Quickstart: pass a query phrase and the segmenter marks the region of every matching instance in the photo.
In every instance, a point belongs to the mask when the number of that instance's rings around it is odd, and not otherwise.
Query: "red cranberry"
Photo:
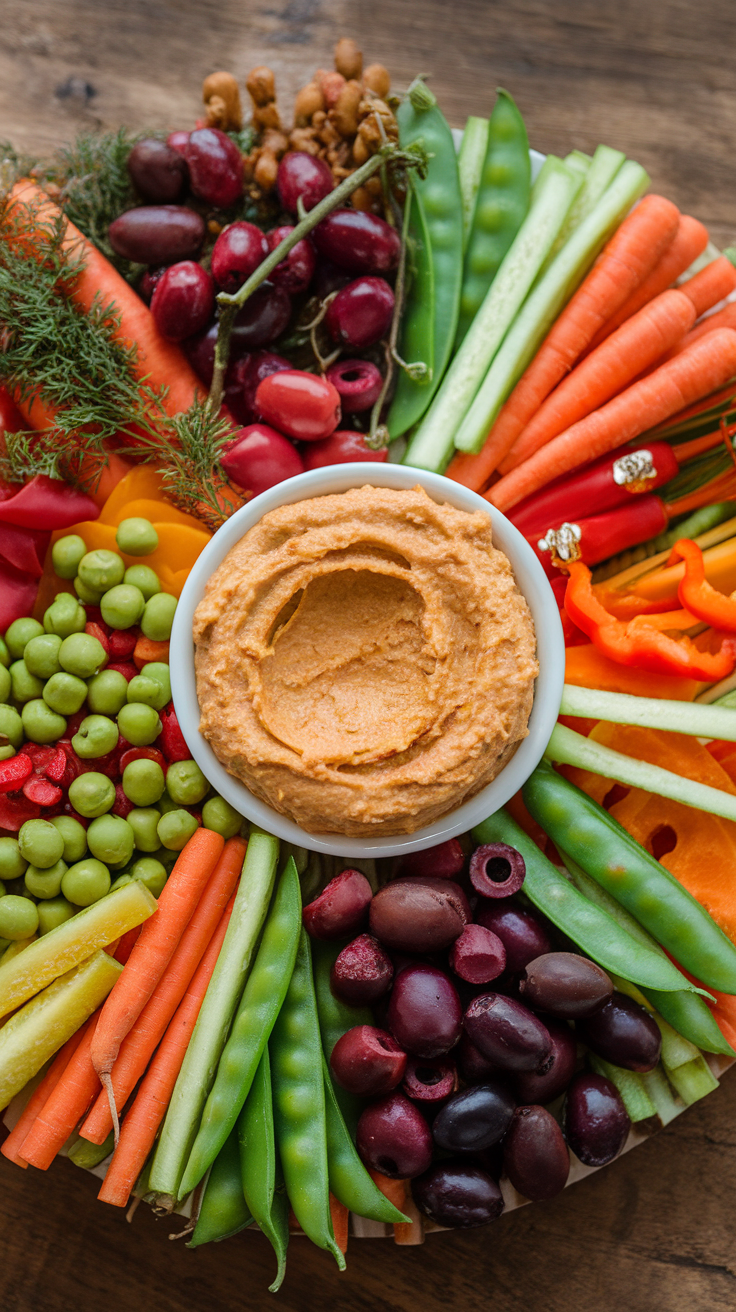
[[[318,261],[313,286],[313,291],[316,297],[321,301],[325,300],[328,296],[346,286],[351,280],[351,275],[345,270],[340,268],[328,259],[321,257]]]
[[[359,432],[338,429],[328,437],[320,441],[309,444],[304,453],[304,467],[308,470],[343,463],[370,462],[385,462],[388,457],[387,447],[376,451],[366,445],[365,435]]]
[[[300,197],[305,210],[309,211],[333,190],[333,178],[329,166],[322,160],[301,151],[292,151],[284,155],[279,165],[277,177],[277,189],[281,203],[286,210],[293,214],[297,214],[297,204]]]
[[[255,423],[243,428],[233,441],[228,443],[220,459],[220,463],[228,478],[240,487],[255,496],[284,480],[304,472],[304,462],[292,443],[267,425]]]
[[[291,370],[273,374],[262,380],[257,389],[255,401],[256,407],[262,417],[284,434],[299,440],[314,441],[328,437],[338,425],[341,414],[339,395],[329,382],[305,371]]]
[[[212,251],[211,262],[211,271],[218,288],[230,294],[235,293],[261,263],[268,253],[269,247],[263,232],[253,224],[245,221],[238,221],[226,227],[218,236]]]
[[[364,1097],[375,1097],[389,1092],[402,1080],[407,1066],[407,1056],[391,1034],[370,1025],[359,1025],[348,1031],[339,1038],[333,1049],[330,1061],[330,1068],[337,1083],[348,1092]]]
[[[432,1106],[442,1102],[456,1090],[458,1085],[456,1068],[454,1062],[448,1056],[432,1060],[420,1058],[409,1057],[402,1086],[404,1092],[408,1097],[425,1105]]]
[[[291,302],[287,293],[267,280],[252,294],[236,315],[231,337],[231,357],[238,357],[255,348],[264,347],[277,338],[285,331],[291,316]]]
[[[387,993],[394,977],[394,968],[390,959],[376,939],[368,934],[362,934],[344,947],[336,959],[331,972],[331,988],[334,995],[348,1006],[372,1005]]]
[[[112,813],[122,818],[126,818],[132,809],[134,809],[134,803],[126,796],[121,783],[115,785],[115,800],[112,809]]]
[[[198,198],[219,208],[226,208],[234,204],[243,193],[243,167],[241,154],[234,142],[217,128],[203,127],[192,132],[183,150],[189,169],[192,193]]]
[[[258,419],[255,403],[255,393],[260,382],[271,374],[292,369],[291,363],[283,357],[267,350],[248,353],[233,362],[229,367],[226,380],[226,402],[229,410],[239,422],[245,425],[251,424]]]
[[[333,341],[345,349],[363,350],[379,341],[389,329],[393,315],[395,300],[393,292],[384,278],[364,277],[350,283],[337,294],[329,306],[325,318],[325,326]]]
[[[519,892],[523,884],[526,871],[524,859],[516,849],[503,843],[481,845],[472,853],[469,870],[471,882],[476,892],[485,898],[502,899]]]
[[[277,265],[270,275],[271,280],[276,284],[283,287],[290,295],[300,294],[307,290],[314,274],[316,263],[316,255],[310,239],[304,238],[296,243],[283,261]],[[276,228],[266,235],[269,251],[273,251],[283,240],[293,232],[293,226],[286,225]]]
[[[450,953],[449,963],[452,970],[464,980],[472,984],[485,984],[497,978],[504,972],[506,964],[506,953],[502,941],[493,932],[475,924],[468,924],[453,944]]]
[[[136,189],[144,199],[152,203],[171,203],[179,200],[187,180],[187,166],[182,154],[170,145],[155,138],[144,138],[133,145],[127,160],[127,168]]]
[[[373,896],[371,886],[363,873],[356,869],[346,869],[330,881],[317,898],[303,908],[302,919],[309,936],[324,940],[334,940],[347,937],[361,929],[367,917],[367,912]]]
[[[523,970],[531,960],[551,950],[551,942],[544,928],[534,916],[511,903],[487,900],[481,903],[476,911],[476,922],[495,933],[502,941],[506,950],[506,969],[513,973]]]
[[[398,263],[401,245],[398,232],[381,218],[369,212],[346,209],[338,209],[329,214],[313,231],[313,239],[319,254],[325,256],[340,267],[356,274],[384,274],[394,269]]]
[[[134,262],[153,266],[173,264],[178,261],[192,259],[198,255],[205,237],[205,225],[201,215],[183,206],[169,205],[138,207],[124,212],[110,224],[108,231],[110,244],[117,255]]]
[[[148,269],[144,272],[138,285],[139,294],[146,304],[150,304],[153,294],[158,283],[165,272],[167,266],[160,266],[156,268]]]
[[[356,1140],[359,1154],[368,1167],[394,1179],[412,1178],[426,1171],[432,1161],[432,1137],[428,1124],[415,1105],[400,1092],[395,1091],[365,1108],[358,1122]]]
[[[522,1003],[498,993],[486,993],[473,1000],[465,1013],[464,1026],[471,1040],[483,1055],[506,1071],[541,1071],[551,1060],[552,1044],[549,1032],[539,1019]]]
[[[413,877],[395,880],[384,886],[374,897],[370,909],[370,930],[388,949],[412,953],[439,952],[448,947],[460,934],[470,919],[470,909],[463,890],[454,882],[443,879]]]
[[[357,359],[343,359],[330,366],[325,375],[340,394],[343,410],[348,413],[358,413],[372,408],[380,394],[383,380],[379,370],[373,362]]]
[[[465,860],[461,844],[456,838],[431,847],[409,853],[400,858],[397,873],[403,877],[417,875],[438,878],[456,879],[463,871]]]
[[[448,975],[433,966],[421,964],[407,967],[396,977],[388,1007],[388,1025],[399,1043],[409,1052],[419,1057],[432,1058],[443,1056],[458,1042],[462,1029],[462,1010],[457,993]]]
[[[132,655],[140,635],[137,630],[112,630],[109,635],[109,654],[112,660],[122,660]]]
[[[552,1051],[551,1062],[543,1074],[531,1071],[514,1073],[513,1080],[517,1095],[522,1102],[530,1104],[548,1104],[564,1092],[573,1076],[577,1062],[577,1044],[573,1030],[563,1023],[552,1020],[544,1019],[552,1042]]]
[[[184,157],[189,142],[190,132],[183,130],[178,130],[169,134],[166,144],[172,149]]]
[[[199,264],[192,261],[185,261],[168,268],[157,284],[151,304],[151,312],[158,330],[167,340],[180,341],[203,329],[210,319],[214,310],[214,289],[210,275]]]

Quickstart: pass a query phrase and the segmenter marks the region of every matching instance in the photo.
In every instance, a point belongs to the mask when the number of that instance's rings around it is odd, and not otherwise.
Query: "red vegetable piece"
[[[97,622],[89,619],[85,626],[85,633],[96,638],[99,641],[108,657],[110,653],[110,642],[107,631]]]
[[[38,590],[38,579],[28,572],[19,569],[0,558],[0,632],[4,632],[15,620],[31,614],[35,603]],[[0,503],[0,512],[4,503]]]
[[[129,630],[111,630],[108,640],[110,660],[121,661],[133,654],[140,632],[137,626]]]
[[[152,760],[161,766],[162,770],[166,771],[166,761],[160,750],[152,746],[146,747],[131,747],[126,749],[120,757],[119,764],[121,775],[130,763],[137,760],[144,759]]]
[[[30,801],[44,807],[52,806],[58,803],[63,795],[61,789],[40,775],[33,773],[26,779],[22,789],[24,796]]]
[[[0,555],[9,563],[19,570],[30,573],[34,578],[40,578],[43,572],[43,563],[50,536],[49,532],[36,530],[4,523],[0,519]]]
[[[99,516],[99,508],[91,498],[60,479],[53,479],[46,475],[36,475],[9,498],[0,502],[0,519],[3,523],[36,530],[51,530],[64,529],[83,521],[96,520]]]
[[[85,772],[85,767],[73,748],[70,740],[65,739],[59,741],[57,745],[64,754],[65,760],[65,766],[64,773],[61,779],[56,781],[66,790],[69,786],[81,773]]]
[[[122,784],[118,783],[115,787],[115,801],[112,808],[112,813],[117,816],[124,818],[134,809],[135,804],[128,798],[124,792]]]
[[[33,742],[27,742],[18,750],[23,754],[29,757],[36,773],[44,773],[46,765],[51,762],[55,754],[56,749],[50,746],[46,745],[37,744]]]
[[[463,850],[459,840],[451,839],[432,847],[407,854],[400,859],[397,874],[402,877],[415,876],[454,879],[462,872],[465,862]]]
[[[17,832],[27,820],[40,818],[41,810],[40,806],[21,795],[11,797],[6,795],[0,795],[0,829]]]
[[[109,662],[105,668],[108,670],[113,670],[122,674],[128,682],[140,672],[133,662]]]
[[[53,783],[62,785],[67,767],[67,758],[66,753],[63,748],[57,747],[52,758],[43,770],[45,777]]]
[[[506,967],[506,951],[501,939],[489,929],[477,924],[467,924],[451,947],[449,961],[452,970],[462,979],[471,984],[485,984],[499,977]]]
[[[191,754],[179,725],[178,718],[171,702],[168,707],[159,713],[162,724],[162,728],[158,741],[166,759],[170,763],[191,759]]]
[[[0,762],[0,793],[4,794],[18,790],[34,770],[28,754],[20,753],[14,757]]]

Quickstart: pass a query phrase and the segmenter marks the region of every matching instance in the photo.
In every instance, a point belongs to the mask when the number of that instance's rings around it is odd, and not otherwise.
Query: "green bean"
[[[240,1170],[240,1158],[236,1133],[234,1131],[225,1142],[212,1168],[206,1184],[196,1225],[186,1247],[193,1248],[205,1243],[223,1240],[237,1233],[252,1223],[253,1219],[246,1204],[243,1192]]]
[[[336,1098],[336,1093],[324,1054],[322,1058],[325,1086],[328,1164],[330,1189],[336,1198],[358,1216],[389,1224],[408,1222],[409,1218],[400,1213],[377,1187],[362,1162],[351,1138]]]
[[[339,1038],[350,1029],[358,1025],[373,1024],[373,1015],[368,1007],[351,1007],[336,998],[331,989],[330,980],[332,967],[343,946],[339,943],[314,940],[312,945],[315,991],[323,1051],[328,1065],[335,1045]],[[361,1099],[337,1086],[335,1092],[338,1104],[351,1136],[354,1140],[356,1126],[364,1105]]]
[[[268,1047],[263,1052],[249,1093],[238,1120],[237,1130],[239,1142],[242,1185],[246,1203],[257,1223],[272,1245],[277,1258],[277,1274],[269,1288],[270,1292],[277,1292],[283,1281],[286,1268],[286,1253],[289,1240],[289,1207],[283,1180],[283,1175],[275,1143],[272,1092]]]
[[[299,1224],[317,1246],[331,1252],[341,1270],[345,1268],[345,1260],[335,1240],[330,1211],[325,1096],[321,1057],[320,1034],[311,966],[310,940],[302,927],[296,961],[285,999],[272,1033],[269,1045],[272,1076],[275,1132],[289,1200]]]
[[[234,1126],[247,1097],[257,1069],[285,995],[294,964],[301,925],[301,903],[299,883],[294,857],[290,857],[280,879],[272,905],[267,917],[257,954],[245,987],[231,1031],[221,1055],[214,1083],[207,1099],[199,1128],[179,1189],[180,1199],[194,1189],[214,1160]]]

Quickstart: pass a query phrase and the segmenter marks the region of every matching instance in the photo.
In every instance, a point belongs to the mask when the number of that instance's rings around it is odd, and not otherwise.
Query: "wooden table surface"
[[[0,54],[0,137],[42,154],[84,128],[185,128],[198,116],[200,81],[212,69],[227,68],[243,79],[249,68],[264,61],[275,69],[284,107],[315,66],[328,66],[337,36],[354,35],[370,61],[386,62],[399,88],[420,72],[428,75],[453,125],[470,113],[488,113],[496,85],[507,87],[521,105],[534,147],[564,155],[574,146],[590,152],[600,140],[619,148],[648,167],[654,187],[703,220],[720,246],[736,242],[736,83],[733,70],[736,18],[733,0],[506,0],[278,0],[273,4],[239,0],[3,0]],[[520,1312],[534,1306],[550,1312],[686,1312],[736,1307],[734,1220],[736,1189],[736,1072],[721,1087],[641,1148],[547,1204],[530,1206],[478,1231],[431,1236],[423,1248],[399,1248],[390,1243],[352,1241],[346,1274],[304,1239],[292,1242],[286,1281],[276,1305],[293,1312],[372,1312],[376,1307],[405,1312]],[[95,1181],[62,1160],[47,1175],[18,1169],[0,1158],[0,1305],[5,1312],[91,1312],[115,1306],[116,1312],[257,1309],[275,1306],[267,1290],[274,1262],[265,1239],[250,1233],[194,1253],[168,1241],[169,1225],[141,1206],[132,1223],[95,1199]]]

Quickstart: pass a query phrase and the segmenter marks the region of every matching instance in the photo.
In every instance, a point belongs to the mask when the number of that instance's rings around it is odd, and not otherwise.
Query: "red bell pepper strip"
[[[668,525],[668,515],[664,502],[658,496],[648,495],[597,515],[576,519],[574,523],[556,521],[553,529],[548,524],[545,538],[526,536],[549,576],[552,570],[565,567],[568,559],[579,559],[591,566],[619,552],[646,541],[662,532]]]
[[[717,682],[731,674],[736,664],[736,638],[725,637],[717,653],[702,651],[687,637],[677,640],[644,623],[618,620],[607,611],[593,592],[590,569],[579,560],[569,564],[569,581],[565,596],[565,608],[572,622],[585,633],[603,654],[620,664],[634,666],[655,674],[680,675],[711,683]]]
[[[43,573],[44,559],[50,538],[50,532],[18,527],[3,523],[0,517],[0,556],[15,568],[31,574],[34,578],[40,578]]]
[[[166,709],[160,712],[162,727],[159,742],[164,755],[169,763],[191,759],[191,754],[179,725],[178,718],[171,702]]]
[[[16,796],[0,795],[0,829],[17,833],[26,821],[40,817],[41,809],[39,805],[30,801],[20,794]]]
[[[33,772],[33,766],[27,755],[19,754],[6,760],[0,761],[0,793],[4,794],[18,790]]]
[[[0,558],[0,632],[5,632],[12,622],[19,618],[31,615],[34,607],[38,590],[38,580],[26,571],[20,570]]]
[[[42,776],[34,773],[25,782],[22,789],[23,795],[30,801],[45,807],[53,806],[60,801],[63,795],[61,789]]]
[[[667,563],[668,567],[682,559],[685,564],[685,574],[678,588],[678,597],[681,605],[702,621],[723,632],[736,633],[736,594],[727,595],[714,588],[706,579],[702,550],[693,540],[681,539],[675,543]]]
[[[97,519],[100,512],[98,507],[89,496],[60,479],[53,479],[46,475],[36,475],[20,488],[4,484],[4,497],[0,502],[0,522],[20,527],[47,530],[65,529],[79,522]]]

